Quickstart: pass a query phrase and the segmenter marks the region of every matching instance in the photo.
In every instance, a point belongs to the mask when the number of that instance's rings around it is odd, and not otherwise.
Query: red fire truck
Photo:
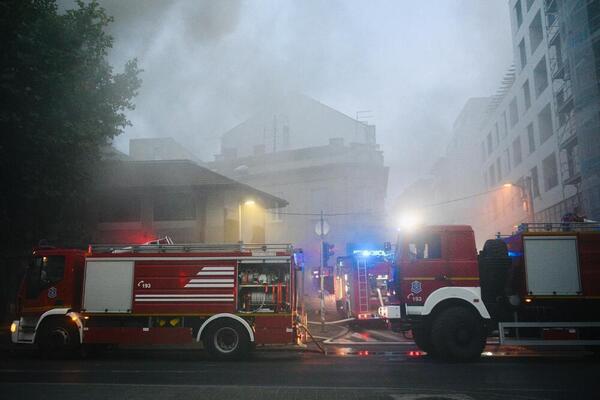
[[[288,245],[182,245],[166,244],[162,241],[150,245],[112,246],[91,246],[87,251],[46,247],[36,249],[19,292],[18,305],[19,319],[11,325],[13,343],[35,344],[45,352],[66,352],[78,350],[82,345],[159,344],[178,344],[200,342],[216,358],[238,358],[247,353],[254,345],[295,343],[297,337],[295,321],[297,294],[294,288],[296,269],[293,248]]]
[[[355,250],[351,256],[338,257],[334,271],[334,289],[337,308],[342,317],[355,318],[362,322],[380,318],[378,311],[379,307],[389,304],[392,294],[388,286],[391,279],[393,270],[392,253],[381,250]]]
[[[524,224],[514,235],[487,241],[478,256],[476,249],[473,230],[468,226],[432,226],[401,234],[398,242],[396,263],[398,275],[399,304],[381,307],[379,313],[389,321],[393,329],[406,331],[411,330],[416,344],[427,353],[446,359],[465,360],[479,358],[489,335],[498,336],[500,344],[537,345],[584,345],[596,350],[600,344],[600,225],[580,223]]]

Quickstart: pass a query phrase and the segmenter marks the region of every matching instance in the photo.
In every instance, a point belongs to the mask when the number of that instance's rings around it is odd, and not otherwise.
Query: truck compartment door
[[[133,275],[134,269],[134,261],[122,261],[88,260],[86,263],[84,287],[83,300],[83,309],[87,312],[101,312],[124,313],[130,313],[132,306]]]
[[[525,262],[527,286],[527,293],[533,295],[577,295],[581,294],[580,276],[578,262],[577,239],[573,236],[551,236],[542,237],[533,236],[524,238]]]

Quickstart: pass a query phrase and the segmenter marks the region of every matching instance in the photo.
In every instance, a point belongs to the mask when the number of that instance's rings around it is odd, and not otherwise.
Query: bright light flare
[[[407,354],[410,357],[416,358],[424,356],[426,353],[422,351],[416,350],[412,350],[414,351],[408,351]]]
[[[16,323],[13,322],[10,327],[10,331],[11,333],[15,333],[17,331],[17,327]]]
[[[504,186],[502,187],[509,188],[515,186],[511,183],[506,183],[502,185]]]
[[[250,206],[255,205],[255,201],[251,199],[249,199],[244,202],[245,207],[246,206]]]
[[[420,223],[421,225],[421,219],[419,215],[415,213],[406,213],[400,217],[398,230],[404,231],[411,230],[415,229]]]

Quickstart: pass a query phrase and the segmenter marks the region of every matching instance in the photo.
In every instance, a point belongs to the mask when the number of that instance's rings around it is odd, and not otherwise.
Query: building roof
[[[248,196],[252,196],[266,208],[285,207],[289,203],[285,200],[232,179],[201,166],[189,160],[163,160],[141,161],[126,160],[124,161],[112,161],[106,164],[99,185],[126,188],[137,188],[158,187],[165,188],[186,187],[210,189],[229,189],[239,191]]]

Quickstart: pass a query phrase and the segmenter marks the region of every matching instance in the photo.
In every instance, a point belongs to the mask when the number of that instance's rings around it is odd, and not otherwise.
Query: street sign
[[[316,223],[315,228],[315,233],[319,236],[324,236],[328,234],[330,229],[330,228],[327,222],[325,221],[322,222],[323,230],[322,232],[321,229],[321,223],[320,221]]]

